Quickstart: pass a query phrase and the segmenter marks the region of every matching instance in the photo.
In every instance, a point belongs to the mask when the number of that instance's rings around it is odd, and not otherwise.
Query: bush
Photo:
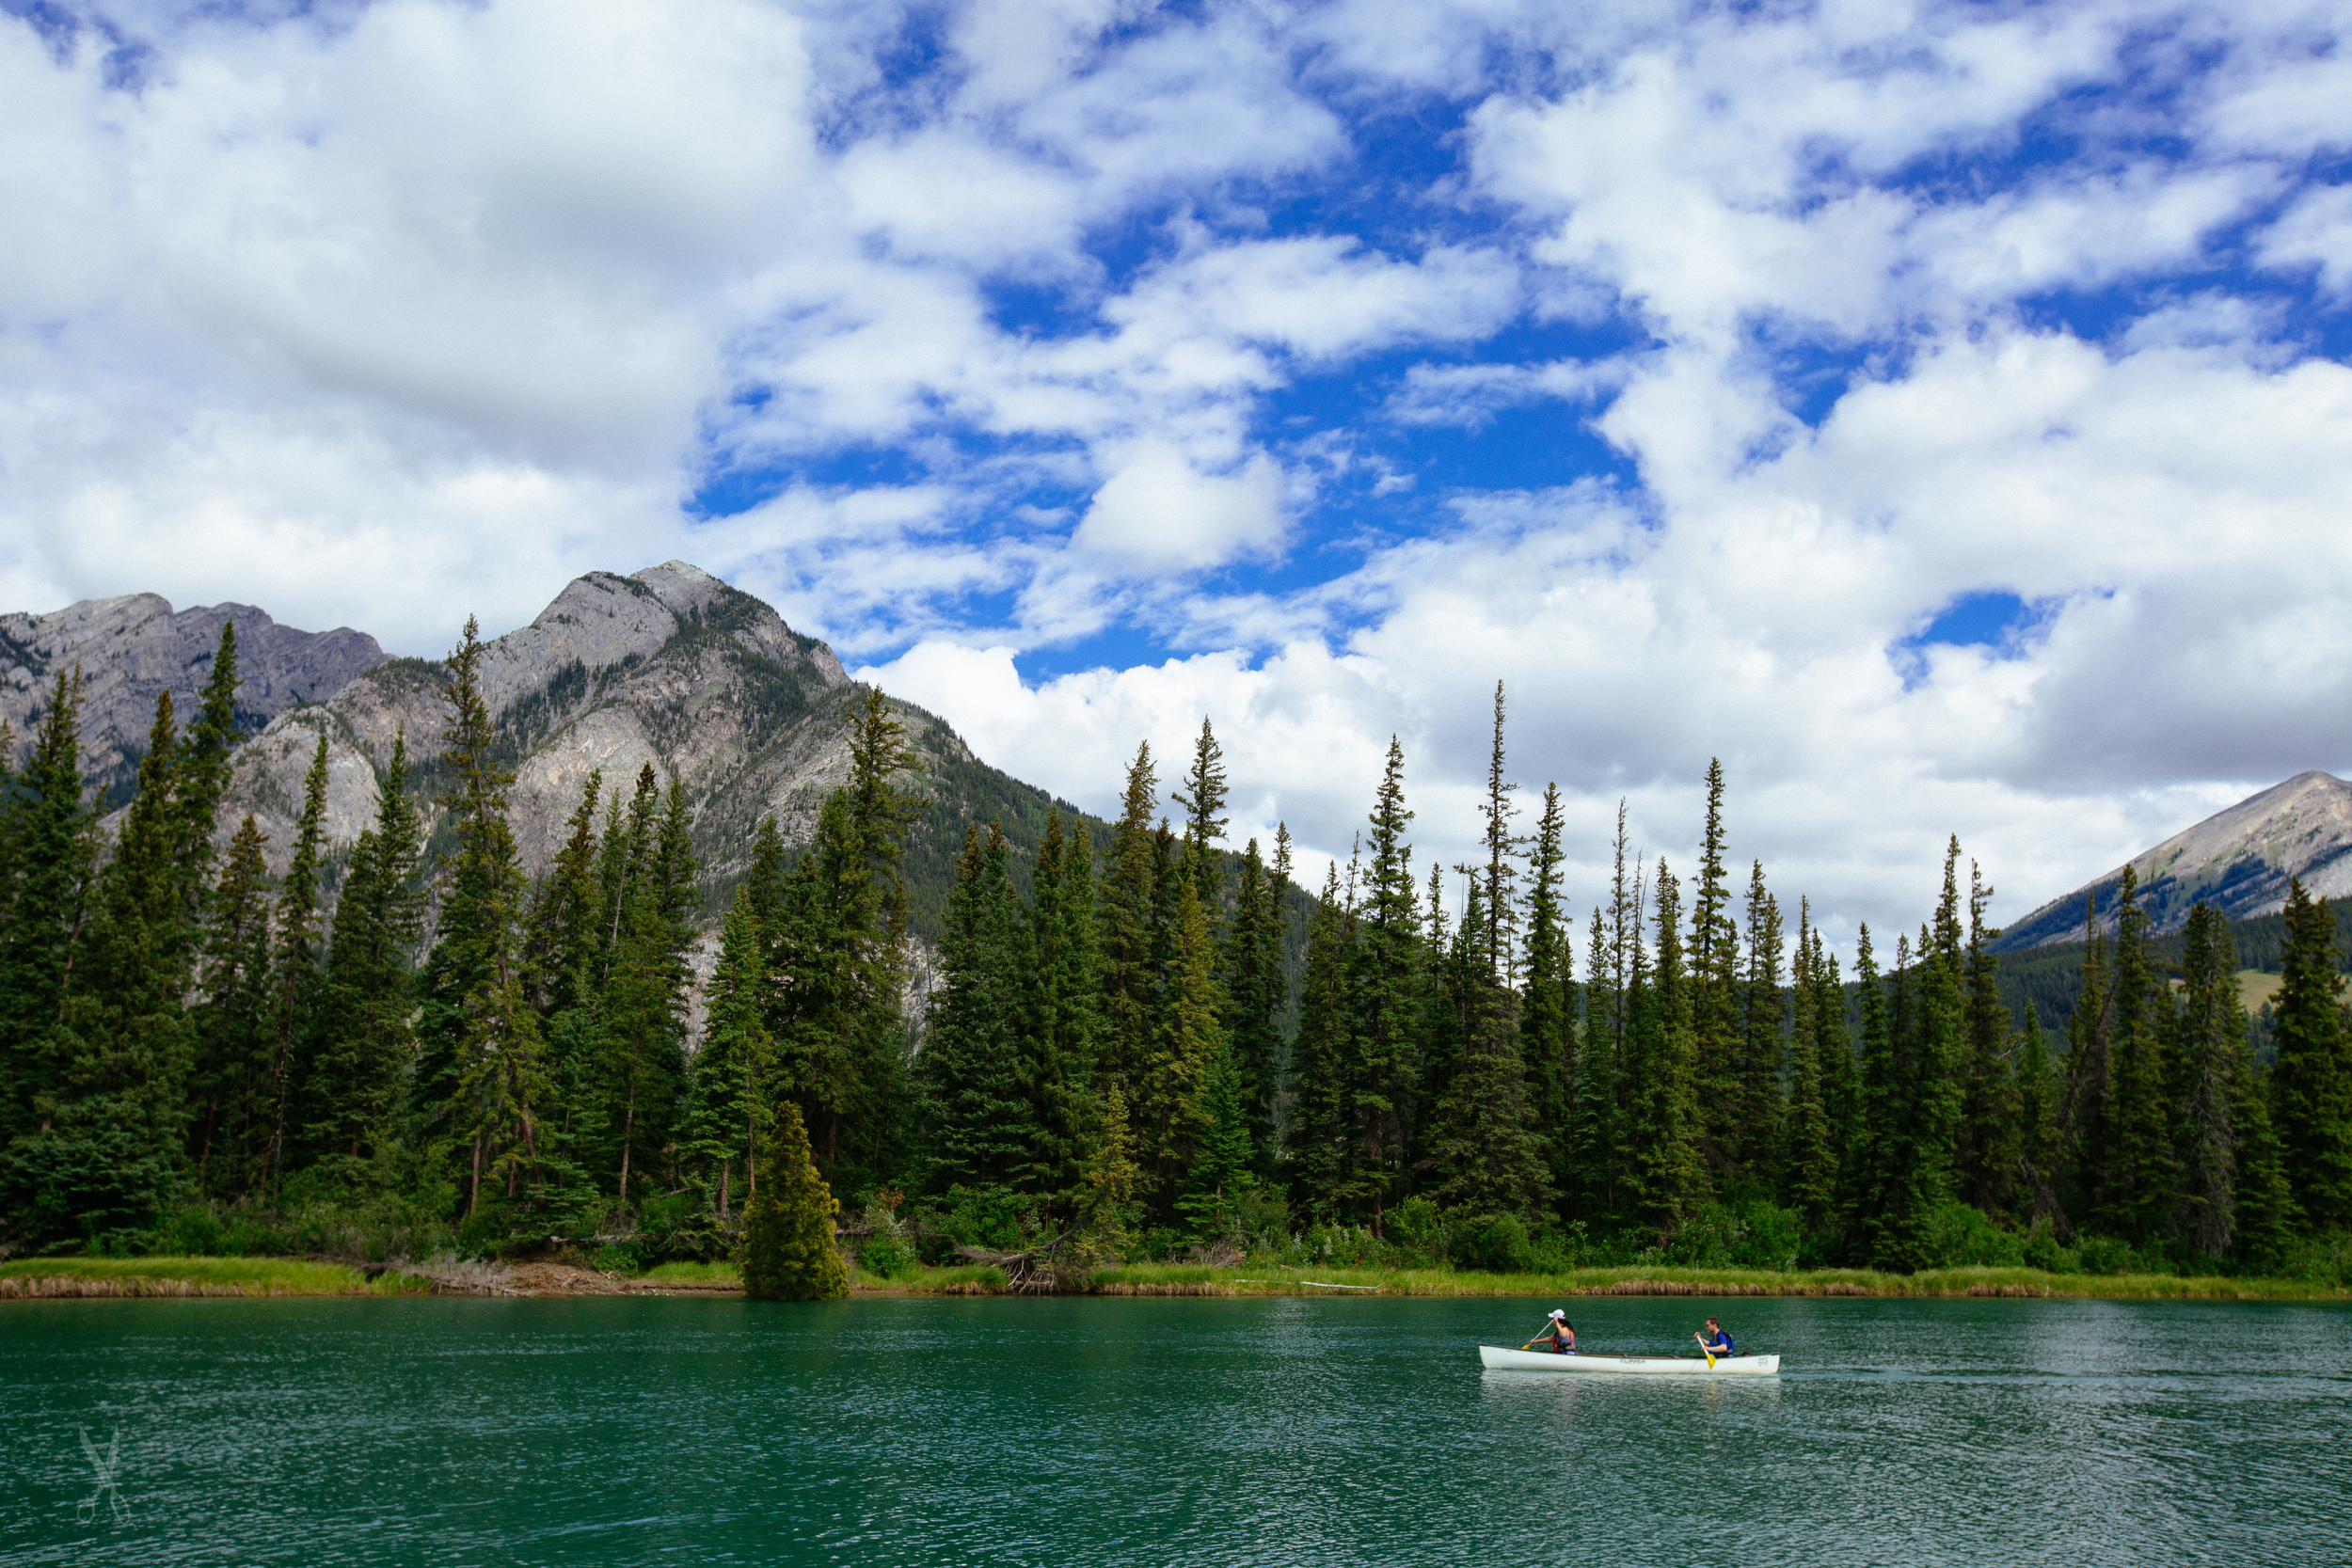
[[[860,1247],[858,1260],[862,1271],[877,1278],[889,1279],[909,1272],[916,1262],[914,1251],[905,1241],[885,1235],[870,1238]]]
[[[2112,1275],[2144,1272],[2142,1259],[2128,1243],[2111,1237],[2085,1236],[2078,1239],[2074,1250],[2082,1273],[2098,1275]]]
[[[1506,1214],[1479,1214],[1455,1218],[1448,1227],[1451,1252],[1456,1267],[1493,1273],[1525,1273],[1534,1266],[1534,1251],[1525,1227],[1517,1216]]]
[[[223,1255],[229,1236],[228,1229],[207,1206],[183,1209],[157,1230],[152,1240],[151,1250],[162,1255],[208,1257]]]
[[[2020,1267],[2026,1263],[2025,1239],[1998,1227],[1979,1209],[1955,1201],[1941,1205],[1929,1219],[1925,1236],[1923,1266],[1930,1268],[1979,1267]]]
[[[2083,1272],[2075,1253],[2059,1243],[2048,1218],[2037,1221],[2022,1242],[2022,1257],[2026,1266],[2056,1274],[2068,1274]]]

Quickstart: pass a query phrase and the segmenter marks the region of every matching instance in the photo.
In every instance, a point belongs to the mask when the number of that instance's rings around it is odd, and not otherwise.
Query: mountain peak
[[[2161,934],[2185,925],[2190,906],[2202,899],[2232,918],[2271,912],[2282,906],[2290,879],[2299,878],[2312,896],[2352,896],[2352,784],[2323,770],[2304,770],[2200,822],[2131,860],[2153,929]],[[2103,922],[2111,926],[2113,904],[2123,868],[2120,868],[2010,925],[2000,942],[2004,950],[2082,938],[2087,901],[2096,895]]]

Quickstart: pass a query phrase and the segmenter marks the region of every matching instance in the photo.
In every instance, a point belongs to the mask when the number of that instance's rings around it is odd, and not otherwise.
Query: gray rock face
[[[2329,899],[2352,895],[2352,784],[2316,769],[2298,774],[2178,833],[2131,861],[2155,933],[2180,929],[2193,905],[2201,898],[2231,918],[2272,912],[2282,907],[2290,879],[2299,878],[2310,895]],[[2033,912],[2007,928],[1999,945],[2004,950],[2084,939],[2086,903],[2095,892],[2106,928],[2113,929],[2112,910],[2123,867]]]
[[[80,602],[55,612],[0,615],[0,718],[11,725],[21,748],[46,707],[56,675],[80,665],[85,678],[84,764],[86,777],[100,791],[118,795],[131,784],[151,724],[157,695],[168,689],[183,726],[210,673],[222,624],[234,621],[244,677],[238,702],[248,734],[296,705],[324,701],[358,676],[387,661],[374,638],[344,627],[315,634],[278,625],[262,610],[234,603],[177,611],[158,594],[135,594]]]
[[[849,729],[864,695],[823,642],[792,632],[771,608],[687,563],[673,562],[625,577],[595,572],[570,582],[532,623],[485,644],[482,678],[514,779],[509,810],[524,865],[536,874],[552,856],[591,774],[601,772],[603,795],[630,792],[641,768],[650,764],[662,785],[680,780],[694,810],[696,840],[707,880],[727,881],[739,873],[760,817],[773,813],[788,840],[805,841],[826,794],[849,776]],[[219,829],[224,838],[248,812],[268,837],[272,869],[283,870],[301,799],[303,778],[322,735],[328,752],[327,832],[334,846],[348,845],[374,816],[378,778],[402,730],[429,791],[448,719],[443,666],[399,658],[367,671],[320,704],[288,710],[239,751]],[[946,731],[927,715],[907,707],[911,734]]]

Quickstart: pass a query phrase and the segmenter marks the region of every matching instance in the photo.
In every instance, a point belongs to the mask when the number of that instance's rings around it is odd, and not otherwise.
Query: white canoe
[[[1718,1357],[1711,1368],[1703,1356],[1637,1356],[1598,1354],[1562,1354],[1546,1352],[1532,1352],[1481,1344],[1479,1348],[1483,1364],[1487,1369],[1562,1373],[1637,1374],[1680,1376],[1771,1376],[1778,1373],[1780,1359],[1778,1354],[1756,1354]]]

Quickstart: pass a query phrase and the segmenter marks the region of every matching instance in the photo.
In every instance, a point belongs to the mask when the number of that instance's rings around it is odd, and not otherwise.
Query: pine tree
[[[1692,1014],[1693,981],[1685,967],[1679,887],[1661,856],[1656,872],[1655,962],[1645,996],[1637,997],[1629,1029],[1631,1122],[1629,1151],[1639,1188],[1638,1214],[1643,1225],[1656,1236],[1669,1236],[1709,1196],[1701,1150],[1700,1064]],[[1717,1087],[1710,1078],[1706,1088],[1711,1097]]]
[[[2001,933],[1985,923],[1984,913],[1994,894],[1972,861],[1968,906],[1969,927],[1964,959],[1966,992],[1966,1062],[1964,1070],[1959,1178],[1963,1199],[1989,1214],[2004,1214],[2013,1206],[2019,1156],[2018,1091],[2010,1068],[2011,1040],[2008,1013],[1997,993],[1997,958],[1990,945]]]
[[[1484,966],[1498,985],[1509,990],[1518,977],[1515,937],[1518,928],[1518,871],[1516,863],[1525,841],[1510,829],[1518,808],[1512,798],[1518,786],[1505,775],[1505,708],[1503,682],[1498,680],[1494,697],[1492,731],[1481,843],[1486,851],[1483,891],[1486,924],[1483,949]]]
[[[2064,1091],[2051,1064],[2037,1013],[2028,1006],[2019,1049],[2017,1075],[2017,1159],[2015,1168],[2015,1189],[2029,1223],[2049,1222],[2065,1228],[2066,1217],[2058,1192],[2065,1148],[2058,1117]]]
[[[1247,845],[1237,883],[1233,918],[1225,931],[1222,964],[1227,1003],[1225,1023],[1251,1135],[1253,1168],[1270,1175],[1279,1072],[1283,1045],[1281,1030],[1288,1001],[1283,948],[1284,899],[1288,888],[1289,850],[1286,833],[1278,843],[1277,864],[1268,869],[1254,837]]]
[[[1189,879],[1178,877],[1163,987],[1160,1029],[1145,1065],[1143,1102],[1137,1108],[1138,1157],[1156,1213],[1172,1218],[1184,1211],[1180,1200],[1191,1195],[1196,1200],[1186,1217],[1196,1226],[1205,1218],[1199,1200],[1204,1193],[1221,1193],[1248,1171],[1246,1154],[1238,1170],[1220,1168],[1204,1173],[1210,1185],[1197,1183],[1193,1168],[1216,1141],[1220,1161],[1231,1158],[1232,1123],[1219,1124],[1219,1112],[1235,1113],[1240,1106],[1237,1089],[1218,1080],[1231,1067],[1230,1046],[1219,1021],[1224,1000],[1215,974],[1208,919]],[[1228,1093],[1229,1104],[1216,1103],[1219,1091]]]
[[[660,1174],[686,1077],[685,1012],[690,975],[685,958],[694,935],[691,921],[696,899],[691,829],[681,785],[675,781],[665,793],[648,762],[642,768],[625,823],[607,828],[624,832],[624,867],[611,911],[612,936],[600,1008],[603,1034],[598,1072],[608,1128],[617,1121],[617,1145],[604,1156],[613,1175],[615,1200],[626,1205],[633,1172],[640,1183]]]
[[[1745,905],[1748,959],[1740,996],[1740,1044],[1735,1071],[1722,1086],[1736,1103],[1737,1115],[1722,1143],[1722,1151],[1736,1169],[1767,1183],[1780,1133],[1783,1061],[1788,1053],[1788,1000],[1783,991],[1784,933],[1778,903],[1767,890],[1761,862],[1755,862]]]
[[[443,861],[438,936],[421,980],[424,1000],[421,1089],[437,1127],[466,1151],[464,1211],[469,1216],[480,1211],[487,1182],[516,1188],[526,1174],[535,1175],[545,1077],[540,1026],[523,990],[520,930],[523,881],[507,816],[505,792],[513,779],[493,763],[494,729],[481,682],[482,641],[471,616],[449,662],[449,721],[441,760],[452,785],[439,800],[451,817],[456,847]]]
[[[1108,1082],[1118,1085],[1133,1112],[1141,1097],[1143,1065],[1150,1053],[1157,1020],[1160,974],[1154,914],[1159,895],[1152,817],[1156,801],[1156,778],[1148,743],[1140,746],[1127,771],[1120,819],[1115,824],[1103,886],[1102,938],[1107,1052],[1104,1069]]]
[[[2185,933],[2180,1007],[2174,1014],[2169,1056],[2175,1075],[2165,1095],[2172,1110],[2183,1234],[2199,1252],[2217,1261],[2232,1256],[2235,1245],[2238,1133],[2233,1116],[2243,1096],[2238,1075],[2249,1068],[2248,1026],[2235,978],[2235,957],[2226,920],[2201,899],[2191,907]]]
[[[1174,802],[1186,808],[1182,873],[1191,881],[1214,937],[1223,898],[1223,877],[1217,862],[1216,847],[1223,841],[1229,818],[1221,816],[1230,793],[1222,758],[1208,718],[1204,717],[1184,788],[1171,796]]]
[[[1372,857],[1348,979],[1351,1006],[1348,1092],[1355,1144],[1346,1187],[1377,1235],[1413,1133],[1414,1096],[1422,1073],[1416,1046],[1421,945],[1409,852],[1403,834],[1414,814],[1404,806],[1402,748],[1392,736],[1380,787],[1370,818]]]
[[[708,991],[707,1020],[703,1044],[694,1057],[687,1119],[689,1146],[700,1175],[712,1188],[716,1211],[722,1220],[731,1219],[735,1194],[739,1190],[749,1201],[756,1198],[756,1158],[765,1117],[772,1102],[766,1093],[772,1046],[763,1020],[759,923],[748,886],[739,889],[723,925],[721,949]]]
[[[2076,999],[2069,1017],[2065,1092],[2060,1110],[2060,1125],[2068,1157],[2064,1162],[2073,1193],[2062,1201],[2068,1212],[2088,1213],[2107,1182],[2110,1110],[2108,986],[2106,942],[2093,891],[2087,902],[2085,947]]]
[[[1348,1077],[1350,1073],[1347,1022],[1351,1013],[1346,988],[1353,911],[1343,906],[1337,862],[1328,866],[1324,889],[1310,916],[1305,960],[1300,984],[1299,1021],[1291,1058],[1292,1104],[1285,1144],[1294,1212],[1316,1222],[1330,1222],[1352,1208],[1356,1195],[1350,1189]]]
[[[299,816],[288,872],[280,886],[277,911],[278,940],[271,971],[277,986],[273,1069],[274,1107],[271,1145],[262,1180],[265,1189],[274,1192],[286,1168],[289,1136],[300,1140],[298,1088],[310,1072],[322,994],[324,948],[317,925],[325,848],[325,816],[328,754],[326,736],[321,731],[305,779],[304,805]]]
[[[1518,1028],[1529,1109],[1529,1125],[1541,1145],[1549,1184],[1564,1203],[1571,1202],[1576,1180],[1574,1133],[1580,1074],[1576,1053],[1572,928],[1561,894],[1564,823],[1557,784],[1548,784],[1529,867],[1524,974]]]
[[[183,908],[182,933],[190,954],[201,943],[207,904],[213,889],[211,874],[217,810],[229,781],[230,752],[243,737],[237,720],[235,694],[241,682],[234,622],[225,620],[195,718],[182,739],[173,799],[176,816],[173,857]]]
[[[199,976],[203,997],[195,1009],[197,1034],[189,1157],[199,1195],[231,1200],[259,1194],[275,1118],[271,1071],[276,1045],[271,960],[274,944],[263,836],[248,814],[232,840],[209,904],[210,919]]]
[[[2284,913],[2286,935],[2280,990],[2272,1006],[2277,1058],[2271,1072],[2272,1115],[2290,1194],[2305,1223],[2320,1234],[2336,1234],[2352,1227],[2352,1060],[2344,1007],[2344,985],[2334,942],[2334,912],[2325,901],[2311,899],[2297,879],[2291,880]]]
[[[401,1085],[415,1051],[413,964],[423,928],[426,900],[417,876],[423,848],[418,813],[409,794],[410,770],[403,731],[398,732],[380,789],[376,821],[356,842],[333,920],[315,1049],[303,1087],[300,1144],[308,1159],[327,1163],[346,1184],[358,1182],[367,1167],[392,1144]]]
[[[2119,891],[2112,985],[2105,1010],[2109,1029],[2109,1144],[2102,1185],[2096,1196],[2093,1218],[2108,1233],[2142,1243],[2159,1240],[2171,1202],[2171,1133],[2164,1045],[2171,1027],[2169,998],[2160,988],[2149,944],[2147,913],[2138,900],[2136,871],[2126,864]]]
[[[742,1275],[746,1296],[754,1300],[800,1301],[841,1299],[848,1293],[848,1271],[834,1239],[838,1202],[816,1167],[804,1124],[796,1104],[787,1099],[778,1104],[765,1164],[771,1180],[747,1211]]]
[[[1066,834],[1058,808],[1052,808],[1032,879],[1031,944],[1035,954],[1024,1081],[1039,1139],[1029,1160],[1039,1189],[1057,1193],[1073,1189],[1100,1117],[1093,1089],[1102,1031],[1102,975],[1090,841],[1086,831]]]
[[[1639,875],[1629,880],[1627,866],[1627,804],[1621,800],[1617,814],[1608,917],[1596,906],[1590,927],[1583,1027],[1577,1063],[1575,1115],[1567,1161],[1571,1173],[1564,1212],[1568,1219],[1595,1228],[1612,1227],[1621,1218],[1623,1089],[1626,1079],[1629,963],[1638,964],[1641,922],[1637,911]]]
[[[1862,1091],[1861,1147],[1853,1164],[1850,1209],[1863,1259],[1883,1266],[1905,1268],[1917,1257],[1924,1239],[1915,1230],[1922,1217],[1910,1200],[1904,1120],[1906,1098],[1888,990],[1876,965],[1867,923],[1858,928],[1856,964],[1861,1016],[1860,1073]],[[1908,953],[1899,939],[1898,975]]]
[[[1430,1158],[1439,1203],[1449,1210],[1535,1219],[1549,1197],[1541,1143],[1531,1131],[1523,1056],[1510,1015],[1513,999],[1488,966],[1500,956],[1490,938],[1482,885],[1473,878],[1468,891],[1464,918],[1446,969],[1449,1008],[1458,1044],[1454,1068],[1437,1102]]]
[[[1836,1204],[1839,1169],[1838,1151],[1833,1131],[1824,1071],[1824,1003],[1836,1006],[1842,1016],[1842,1001],[1825,992],[1818,968],[1822,958],[1816,934],[1810,927],[1809,903],[1802,899],[1790,993],[1792,1018],[1788,1045],[1788,1104],[1782,1124],[1782,1190],[1787,1199],[1817,1229],[1827,1227]],[[1757,944],[1751,941],[1752,974]]]
[[[970,828],[950,898],[942,947],[942,980],[933,997],[922,1061],[926,1145],[931,1189],[1011,1190],[1019,1182],[1034,1190],[1030,1157],[1040,1136],[1022,1078],[1025,986],[1035,963],[1030,934],[1008,875],[1008,845],[993,824],[985,846]]]
[[[11,1173],[29,1189],[29,1227],[37,1237],[53,1237],[77,1230],[89,1237],[149,1225],[181,1187],[194,1040],[183,1005],[189,977],[181,933],[185,906],[180,880],[174,791],[180,747],[169,692],[161,693],[137,785],[115,848],[88,900],[89,912],[46,1045],[46,1084],[32,1106],[40,1124],[18,1136],[10,1151]]]
[[[16,868],[8,922],[0,940],[0,1071],[6,1071],[5,1101],[0,1102],[0,1148],[7,1148],[5,1181],[9,1212],[24,1215],[39,1179],[31,1169],[20,1169],[19,1140],[37,1138],[47,1114],[40,1106],[56,1086],[62,1047],[56,1032],[81,930],[95,853],[91,815],[84,804],[78,737],[83,687],[78,668],[57,674],[27,760],[7,802],[8,831]]]
[[[1699,874],[1691,907],[1689,927],[1680,936],[1683,976],[1675,1005],[1688,1014],[1695,1073],[1704,1083],[1693,1136],[1706,1158],[1718,1169],[1735,1164],[1743,1138],[1746,1106],[1740,1019],[1739,944],[1724,862],[1725,837],[1722,810],[1725,781],[1719,759],[1710,759]]]

